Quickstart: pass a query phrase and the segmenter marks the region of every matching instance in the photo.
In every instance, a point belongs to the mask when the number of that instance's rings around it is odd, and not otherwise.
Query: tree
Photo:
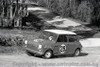
[[[94,8],[92,4],[90,2],[86,1],[82,1],[78,8],[78,18],[83,21],[86,22],[90,22],[91,17],[91,13],[92,13]]]
[[[2,26],[6,24],[6,26],[10,26],[9,27],[13,25],[11,24],[14,24],[13,20],[21,18],[23,15],[23,13],[26,11],[23,11],[24,7],[23,9],[23,5],[18,3],[19,0],[2,0],[0,1],[1,5],[0,6],[2,7],[2,11],[0,12],[2,17],[3,22],[2,25]],[[23,0],[22,2],[24,2]],[[15,3],[14,4],[14,2],[15,2]],[[5,20],[6,20],[6,21],[5,22]],[[4,24],[3,25],[3,23],[4,23]]]

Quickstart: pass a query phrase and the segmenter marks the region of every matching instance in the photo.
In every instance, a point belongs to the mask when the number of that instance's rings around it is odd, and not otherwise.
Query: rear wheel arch
[[[81,47],[80,49],[79,47],[75,49],[74,52],[78,49],[80,50],[78,51],[81,51]]]
[[[77,56],[80,55],[81,48],[76,48],[73,54],[73,56]]]
[[[74,49],[77,50],[77,49],[81,50],[81,48],[77,47],[79,48]]]

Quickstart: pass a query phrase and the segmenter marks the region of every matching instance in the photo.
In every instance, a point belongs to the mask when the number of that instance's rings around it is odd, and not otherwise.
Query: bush
[[[6,47],[11,46],[9,47],[16,46],[20,46],[20,48],[23,44],[23,38],[19,37],[20,36],[13,37],[1,36],[0,37],[0,46],[5,46]]]
[[[4,36],[0,35],[0,53],[7,54],[11,53],[10,54],[16,53],[15,54],[25,53],[24,52],[24,41],[23,37],[17,36],[11,37],[13,36]]]

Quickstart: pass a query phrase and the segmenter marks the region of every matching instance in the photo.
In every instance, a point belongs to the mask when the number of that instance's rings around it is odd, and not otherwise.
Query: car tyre
[[[53,52],[50,50],[49,50],[45,52],[43,57],[46,59],[48,59],[52,57],[53,56]]]
[[[76,49],[74,53],[74,56],[79,56],[80,54],[80,49]]]

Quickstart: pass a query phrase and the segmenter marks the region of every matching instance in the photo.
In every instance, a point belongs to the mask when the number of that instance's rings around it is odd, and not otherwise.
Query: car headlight
[[[28,41],[27,40],[23,41],[26,43],[24,44],[28,44]]]
[[[42,47],[42,45],[40,45],[39,44],[38,49],[41,49]]]

